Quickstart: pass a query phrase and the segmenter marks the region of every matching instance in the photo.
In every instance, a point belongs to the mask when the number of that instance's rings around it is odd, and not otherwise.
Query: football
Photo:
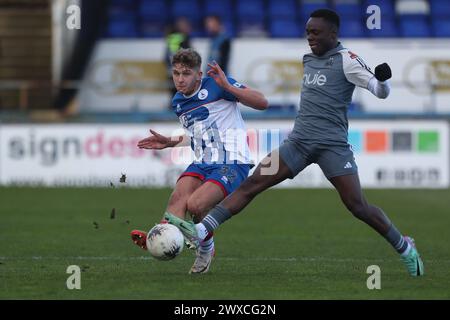
[[[173,259],[182,252],[184,245],[184,237],[180,230],[176,226],[166,223],[164,224],[157,224],[148,232],[146,242],[148,250],[153,257],[159,260],[171,260]]]

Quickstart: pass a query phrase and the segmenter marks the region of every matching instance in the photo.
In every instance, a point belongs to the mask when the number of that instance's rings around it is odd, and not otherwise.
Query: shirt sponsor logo
[[[303,82],[304,84],[313,85],[323,86],[327,81],[327,79],[325,75],[324,74],[320,74],[320,71],[312,75],[308,73],[305,73],[303,77]]]

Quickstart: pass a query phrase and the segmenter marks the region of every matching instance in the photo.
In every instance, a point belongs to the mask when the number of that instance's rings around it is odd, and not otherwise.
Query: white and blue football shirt
[[[250,153],[247,141],[247,134],[244,122],[237,103],[238,101],[236,97],[230,93],[224,90],[210,77],[206,77],[202,79],[200,87],[191,96],[186,96],[179,92],[176,93],[172,101],[172,107],[184,128],[187,136],[191,137],[191,147],[194,152],[194,162],[217,164],[230,163],[235,163],[252,164],[250,157]],[[228,76],[230,84],[239,88],[244,88],[246,87]]]

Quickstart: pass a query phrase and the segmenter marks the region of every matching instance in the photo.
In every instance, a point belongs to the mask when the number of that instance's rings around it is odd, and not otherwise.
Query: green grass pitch
[[[167,262],[157,261],[131,243],[129,233],[133,228],[148,229],[161,219],[171,189],[67,189],[0,188],[0,299],[450,299],[450,190],[368,190],[364,192],[370,202],[383,208],[401,231],[414,237],[425,263],[426,277],[411,278],[394,251],[385,240],[346,211],[334,190],[270,190],[258,196],[243,212],[220,227],[216,234],[216,258],[208,274],[197,276],[187,275],[195,255],[186,249],[175,260]],[[81,269],[81,290],[69,290],[66,286],[68,265],[78,265]],[[381,290],[369,290],[365,284],[369,276],[366,272],[369,265],[378,265],[381,269]],[[109,218],[113,207],[117,213],[115,219]]]

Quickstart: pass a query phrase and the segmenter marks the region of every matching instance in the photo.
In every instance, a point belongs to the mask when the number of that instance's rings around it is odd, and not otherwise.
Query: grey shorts
[[[333,177],[357,173],[358,171],[353,152],[350,145],[344,146],[336,145],[310,144],[285,140],[283,144],[279,147],[279,152],[280,156],[292,172],[291,180],[300,172],[312,163],[317,163],[320,167],[325,176],[329,179]]]

